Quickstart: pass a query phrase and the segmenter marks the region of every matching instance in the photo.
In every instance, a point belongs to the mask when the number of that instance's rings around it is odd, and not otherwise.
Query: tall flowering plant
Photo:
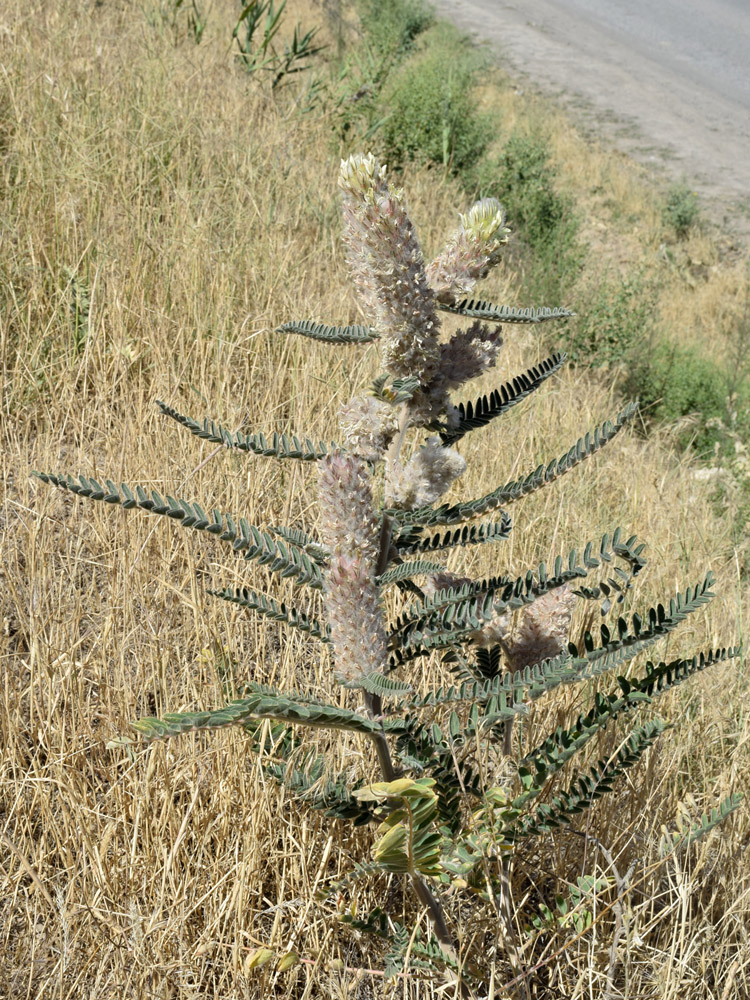
[[[426,975],[448,975],[462,997],[482,992],[499,967],[517,982],[529,982],[513,932],[512,873],[537,838],[572,824],[634,767],[666,727],[659,719],[643,718],[643,707],[690,676],[740,653],[730,647],[643,665],[594,696],[588,710],[539,738],[513,724],[555,688],[614,673],[674,630],[712,597],[710,576],[660,605],[608,624],[603,620],[627,600],[631,581],[644,568],[643,544],[619,530],[515,577],[501,573],[480,580],[446,571],[440,553],[507,539],[513,527],[507,509],[513,502],[553,483],[606,445],[637,412],[633,405],[582,437],[562,456],[476,498],[449,503],[444,499],[467,467],[456,445],[537,391],[567,360],[558,352],[477,400],[455,403],[452,393],[494,367],[501,347],[501,324],[536,323],[568,315],[564,309],[519,310],[471,299],[477,282],[498,262],[509,234],[500,202],[487,198],[471,206],[437,258],[426,265],[402,192],[389,184],[385,168],[371,155],[353,155],[340,165],[346,256],[368,325],[335,327],[306,321],[286,323],[280,330],[331,344],[379,343],[382,370],[370,387],[340,408],[341,443],[332,445],[288,435],[230,432],[208,418],[200,422],[159,402],[162,412],[197,436],[244,452],[317,465],[319,512],[317,534],[283,526],[267,530],[187,500],[80,476],[38,474],[42,480],[89,498],[166,516],[181,526],[214,534],[247,560],[291,580],[310,595],[305,608],[290,607],[250,588],[224,588],[211,594],[297,630],[330,650],[332,681],[353,692],[351,707],[250,682],[242,697],[217,710],[165,715],[133,724],[149,740],[199,730],[241,725],[262,767],[305,805],[347,822],[376,825],[370,862],[360,862],[336,890],[345,895],[354,879],[400,875],[429,918],[429,930],[406,927],[381,909],[340,918],[389,942],[385,971],[396,972],[407,960]],[[351,783],[328,773],[325,757],[298,750],[294,732],[298,726],[355,732],[373,747],[373,770]],[[598,733],[616,717],[641,716],[614,753],[600,759],[592,751]],[[708,831],[738,805],[732,796],[692,827],[682,827],[663,849],[668,852]],[[570,642],[571,617],[582,602],[593,602],[603,621],[596,635],[587,632],[580,648]],[[445,674],[441,687],[427,691],[422,682],[426,658],[437,660]],[[440,317],[456,315],[465,325],[446,338]],[[400,605],[395,621],[386,611]]]

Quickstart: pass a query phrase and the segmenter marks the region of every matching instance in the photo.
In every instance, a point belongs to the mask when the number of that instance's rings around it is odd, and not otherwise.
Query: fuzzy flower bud
[[[431,505],[448,490],[455,479],[462,475],[466,468],[466,461],[453,449],[443,447],[437,437],[429,437],[427,441],[405,466],[398,463],[394,464],[387,487],[386,499],[390,506],[408,510]]]
[[[383,401],[370,396],[356,397],[342,406],[339,412],[339,422],[344,434],[345,443],[352,453],[369,462],[375,462],[382,457],[399,428],[398,416],[393,406]]]
[[[387,167],[379,166],[372,153],[365,154],[355,153],[346,160],[342,160],[340,167],[339,186],[349,195],[365,198],[370,196],[377,183],[384,180]]]
[[[347,249],[347,259],[353,279],[373,324],[381,338],[383,363],[386,370],[397,377],[417,376],[423,382],[429,382],[435,374],[439,358],[438,334],[439,327],[433,294],[428,285],[421,248],[406,211],[402,191],[390,190],[385,180],[385,167],[379,165],[371,155],[356,154],[341,163],[339,184],[344,193],[344,221],[343,236]]]
[[[374,509],[370,485],[364,464],[358,457],[334,451],[319,462],[319,495],[322,541],[332,552],[325,578],[325,601],[331,632],[337,676],[344,683],[356,685],[358,678],[375,670],[382,670],[387,661],[387,637],[378,587],[375,578],[379,546],[380,523]]]
[[[500,643],[505,647],[509,669],[518,670],[556,656],[562,652],[568,640],[572,615],[576,598],[568,584],[560,588],[549,591],[522,611],[520,621],[514,630],[510,630],[510,616],[504,615],[495,618],[473,638],[476,645],[488,647]]]
[[[484,246],[485,252],[488,256],[498,251],[500,246],[507,241],[507,236],[510,231],[505,225],[505,215],[503,207],[497,199],[491,198],[484,198],[474,204],[467,214],[460,216],[463,230],[469,239]]]
[[[479,279],[483,278],[499,260],[501,248],[507,241],[510,230],[505,227],[505,215],[501,204],[494,198],[486,198],[474,204],[467,214],[460,216],[461,226],[449,240],[444,250],[427,268],[427,278],[439,301],[450,303],[471,293]]]
[[[442,389],[446,390],[455,388],[472,379],[479,377],[495,365],[502,342],[499,328],[491,329],[477,320],[467,331],[457,331],[447,344],[442,345],[440,364],[436,384]]]

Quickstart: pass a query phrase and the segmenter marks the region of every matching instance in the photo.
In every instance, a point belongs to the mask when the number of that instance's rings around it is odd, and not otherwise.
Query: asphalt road
[[[499,50],[509,71],[561,99],[578,120],[635,157],[691,184],[725,216],[729,227],[746,233],[750,227],[750,0],[486,0],[433,0],[438,12],[472,35]]]

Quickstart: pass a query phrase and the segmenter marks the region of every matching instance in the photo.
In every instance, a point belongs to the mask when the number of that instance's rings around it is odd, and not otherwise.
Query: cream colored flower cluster
[[[455,479],[461,476],[466,468],[466,462],[454,449],[443,447],[437,437],[430,437],[422,447],[410,459],[406,464],[394,463],[387,484],[385,500],[389,507],[409,510],[433,504],[447,491]]]
[[[339,422],[343,432],[346,445],[354,454],[370,462],[375,462],[382,457],[399,428],[397,412],[393,406],[383,401],[370,396],[355,397],[339,409]]]
[[[472,292],[478,280],[485,277],[489,271],[498,261],[502,247],[507,242],[509,231],[505,226],[505,219],[503,207],[496,199],[486,198],[476,203],[467,214],[461,216],[461,226],[449,240],[444,250],[427,268],[428,281],[440,303],[452,303]]]

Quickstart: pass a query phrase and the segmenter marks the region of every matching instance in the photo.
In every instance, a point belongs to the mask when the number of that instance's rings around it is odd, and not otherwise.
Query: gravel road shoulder
[[[516,4],[497,0],[436,0],[437,12],[480,41],[486,42],[500,53],[503,63],[522,86],[533,87],[556,99],[584,131],[594,134],[668,178],[687,182],[698,192],[710,215],[744,243],[750,236],[750,102],[746,89],[719,85],[719,73],[712,82],[710,64],[703,65],[681,49],[682,37],[673,42],[663,25],[651,36],[629,32],[600,18],[583,0],[517,0]],[[723,6],[722,15],[736,18],[735,30],[750,29],[750,10],[726,0],[715,0]],[[686,0],[693,6],[704,8],[698,0]],[[700,24],[692,26],[699,41]],[[722,23],[725,36],[732,26]]]

